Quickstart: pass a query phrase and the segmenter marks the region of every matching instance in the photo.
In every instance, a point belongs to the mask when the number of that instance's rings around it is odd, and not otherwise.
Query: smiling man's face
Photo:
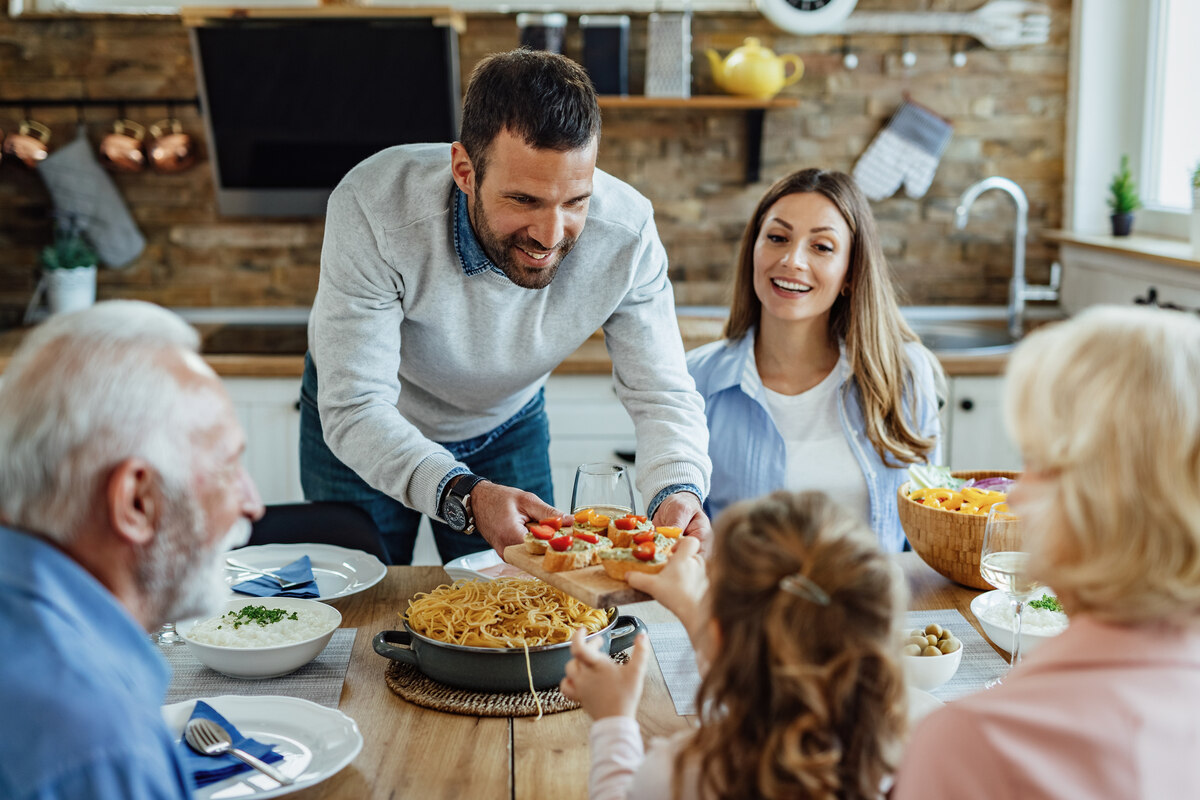
[[[530,289],[540,289],[550,284],[564,258],[574,246],[585,225],[596,164],[597,144],[595,140],[584,148],[563,151],[535,148],[503,129],[492,143],[487,155],[486,171],[482,181],[476,181],[476,173],[465,150],[456,142],[452,154],[452,169],[457,185],[468,195],[471,225],[487,256],[517,285]]]

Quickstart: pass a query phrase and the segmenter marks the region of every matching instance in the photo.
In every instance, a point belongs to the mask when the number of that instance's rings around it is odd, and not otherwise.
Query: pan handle
[[[639,617],[628,615],[621,615],[616,619],[611,635],[609,653],[612,655],[624,650],[631,646],[639,633],[648,633],[648,629]]]
[[[416,666],[418,663],[416,655],[411,645],[411,634],[406,631],[389,630],[378,633],[373,640],[373,649],[380,655],[401,662]]]

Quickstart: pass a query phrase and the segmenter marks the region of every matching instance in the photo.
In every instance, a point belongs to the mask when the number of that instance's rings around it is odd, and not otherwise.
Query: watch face
[[[457,498],[450,497],[445,500],[442,517],[445,519],[447,525],[454,530],[461,531],[465,529],[467,525],[467,516],[464,508]]]

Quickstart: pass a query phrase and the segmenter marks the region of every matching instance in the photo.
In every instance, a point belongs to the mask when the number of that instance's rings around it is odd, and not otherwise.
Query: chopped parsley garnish
[[[228,612],[222,616],[222,620],[232,623],[233,627],[237,629],[244,625],[255,623],[263,627],[285,619],[298,620],[297,612],[293,612],[289,615],[284,609],[274,608],[269,608],[261,605],[257,606],[246,606],[236,612]]]
[[[1028,605],[1033,608],[1042,609],[1055,612],[1065,612],[1058,599],[1047,594],[1043,594],[1041,598],[1036,600],[1030,601]]]

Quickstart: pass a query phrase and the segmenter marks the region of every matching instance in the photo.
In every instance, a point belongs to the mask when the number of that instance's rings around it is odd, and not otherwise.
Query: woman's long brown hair
[[[821,492],[777,492],[757,500],[744,501],[729,508],[718,520],[708,599],[722,639],[697,696],[702,723],[690,745],[676,759],[673,782],[676,799],[681,795],[685,765],[694,764],[700,776],[700,796],[733,800],[792,798],[874,800],[880,796],[881,782],[894,769],[906,723],[906,695],[892,627],[906,605],[903,584],[865,524]],[[781,588],[781,580],[799,574],[814,582],[828,603]]]
[[[906,342],[919,341],[900,312],[893,280],[884,256],[871,208],[851,177],[845,173],[808,169],[790,174],[773,185],[761,199],[742,236],[730,312],[724,335],[731,340],[739,339],[760,321],[762,305],[754,290],[754,246],[767,213],[780,198],[796,193],[817,192],[831,201],[843,216],[851,232],[850,262],[846,278],[849,294],[837,296],[830,313],[830,336],[845,341],[847,357],[862,400],[863,415],[868,438],[885,463],[912,463],[922,461],[933,451],[937,441],[922,434],[902,413],[902,397],[907,377],[913,372],[903,349]],[[909,398],[910,416],[915,420],[917,400],[915,393]]]

